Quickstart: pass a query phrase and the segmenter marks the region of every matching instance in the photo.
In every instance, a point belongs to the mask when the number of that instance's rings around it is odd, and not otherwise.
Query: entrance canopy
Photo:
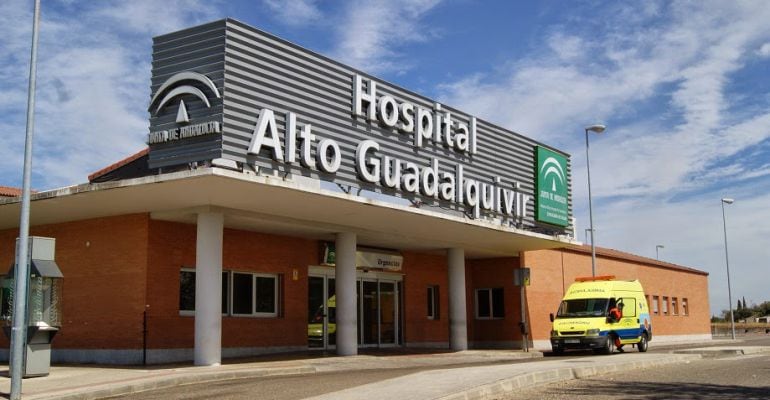
[[[561,247],[574,242],[566,236],[554,237],[502,225],[498,220],[471,219],[320,188],[303,179],[281,178],[244,173],[216,167],[212,167],[110,182],[84,184],[33,194],[31,209],[31,226],[134,213],[150,213],[152,219],[195,224],[197,213],[212,211],[224,213],[225,227],[283,235],[333,241],[337,232],[356,232],[359,245],[406,250],[443,252],[448,248],[464,248],[468,258],[483,258],[517,256],[520,251]],[[0,230],[19,227],[20,198],[0,199]]]

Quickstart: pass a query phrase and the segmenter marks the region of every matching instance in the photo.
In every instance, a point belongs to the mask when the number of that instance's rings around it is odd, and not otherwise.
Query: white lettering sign
[[[498,177],[494,177],[488,182],[467,178],[462,164],[447,167],[440,164],[439,159],[431,158],[424,165],[381,154],[379,143],[371,138],[359,142],[353,155],[356,172],[360,180],[383,187],[465,206],[473,218],[478,218],[484,213],[494,213],[509,218],[518,219],[526,217],[528,205],[532,197],[522,192],[520,184],[514,181],[507,185]],[[436,102],[431,110],[408,102],[402,102],[390,95],[377,96],[377,83],[357,75],[354,79],[352,111],[355,116],[361,116],[372,122],[413,136],[411,141],[414,147],[423,147],[432,142],[461,153],[475,154],[477,150],[476,118],[472,117],[466,122],[456,118]],[[344,156],[338,143],[330,138],[322,138],[317,142],[310,123],[299,126],[296,115],[291,112],[286,113],[283,144],[279,138],[278,127],[274,111],[266,108],[260,110],[248,150],[249,154],[269,156],[272,160],[291,165],[299,162],[303,167],[334,175],[339,170]]]
[[[359,75],[354,75],[354,80],[352,112],[356,116],[362,116],[371,122],[380,123],[389,128],[395,128],[404,133],[413,134],[413,143],[415,147],[422,147],[429,141],[441,144],[456,151],[476,154],[477,150],[476,131],[476,117],[471,117],[469,123],[454,120],[450,112],[442,110],[442,105],[435,103],[432,111],[407,102],[401,103],[389,95],[377,96],[377,83],[371,80],[367,82]]]

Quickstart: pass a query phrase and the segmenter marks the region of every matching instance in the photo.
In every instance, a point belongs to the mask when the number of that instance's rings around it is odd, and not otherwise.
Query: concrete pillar
[[[223,225],[223,215],[219,213],[199,213],[197,219],[195,312],[194,359],[195,365],[221,365],[221,312]]]
[[[335,273],[336,297],[336,332],[337,354],[341,356],[356,355],[358,350],[357,335],[357,308],[356,303],[357,299],[356,282],[356,235],[352,233],[337,233],[335,245],[336,259]]]
[[[448,250],[449,302],[450,344],[450,348],[455,351],[467,350],[468,346],[467,335],[466,293],[465,276],[465,267],[464,250],[460,248],[453,248]]]

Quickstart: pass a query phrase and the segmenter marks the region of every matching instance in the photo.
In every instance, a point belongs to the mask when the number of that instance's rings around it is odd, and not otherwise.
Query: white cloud
[[[422,42],[437,34],[422,23],[421,18],[428,12],[438,5],[441,0],[410,0],[376,1],[353,1],[347,9],[342,23],[338,24],[339,45],[333,53],[333,57],[353,66],[372,73],[394,72],[404,72],[410,68],[409,62],[397,52],[400,45],[412,42]]]
[[[295,27],[318,21],[323,15],[316,4],[317,0],[294,0],[290,1],[268,0],[263,0],[263,4],[268,8],[272,15],[285,24]]]
[[[568,36],[561,32],[557,32],[549,37],[547,42],[551,50],[562,60],[573,60],[582,57],[585,53],[585,45],[583,39],[575,36]]]
[[[595,209],[595,224],[597,231],[597,243],[601,246],[618,248],[654,259],[656,244],[663,244],[666,248],[660,252],[662,260],[702,270],[709,273],[709,289],[712,313],[716,313],[727,308],[727,293],[722,212],[719,198],[732,196],[737,201],[725,208],[733,296],[745,296],[748,300],[758,302],[767,301],[766,282],[758,278],[766,272],[770,255],[770,248],[766,244],[766,238],[770,236],[770,225],[763,222],[770,199],[770,182],[766,182],[763,187],[757,188],[755,184],[735,185],[729,188],[719,188],[697,197],[679,201],[668,201],[664,199],[633,198],[622,201],[607,202]],[[674,295],[682,290],[672,281],[668,295]]]
[[[668,13],[672,19],[655,24],[651,20],[638,18],[638,26],[630,25],[627,20],[614,20],[610,35],[595,35],[606,38],[586,40],[571,33],[554,33],[546,39],[554,53],[513,62],[499,75],[474,75],[442,86],[444,101],[520,132],[563,147],[573,148],[578,155],[582,150],[582,125],[614,119],[634,119],[634,103],[665,101],[669,106],[663,120],[614,127],[610,124],[607,134],[593,139],[597,162],[598,184],[605,193],[632,195],[667,193],[701,174],[716,158],[732,155],[769,137],[770,131],[764,128],[770,113],[750,116],[746,121],[734,121],[725,92],[732,74],[740,69],[752,43],[770,35],[766,22],[770,15],[770,9],[757,11],[754,7],[701,6],[697,3],[677,4]],[[573,158],[576,175],[584,173],[583,158]],[[604,48],[587,61],[579,57],[582,52]]]
[[[770,185],[756,183],[769,172],[766,163],[757,162],[754,148],[770,139],[770,108],[735,109],[728,89],[734,76],[755,53],[760,43],[770,43],[770,8],[742,2],[701,2],[693,3],[672,3],[637,14],[635,7],[612,6],[606,17],[598,16],[605,26],[584,31],[559,29],[544,39],[549,51],[516,60],[499,71],[474,74],[442,86],[442,101],[572,152],[574,205],[581,229],[588,222],[584,134],[582,128],[590,123],[607,122],[607,133],[590,137],[592,186],[598,245],[654,256],[655,244],[666,244],[665,254],[676,262],[711,272],[712,311],[727,307],[722,295],[724,259],[718,198],[728,192],[745,199],[735,220],[736,264],[742,263],[748,271],[766,268],[755,264],[768,259],[767,246],[761,243],[770,231],[756,222],[756,218],[767,219],[767,206],[770,202]],[[743,275],[734,286],[748,293],[763,293],[760,285]],[[660,115],[646,113],[644,121],[636,113],[638,107],[660,109]]]
[[[168,32],[206,20],[213,19],[216,13],[207,2],[189,1],[160,2],[142,0],[127,2],[120,1],[89,3],[58,3],[54,6],[44,2],[42,7],[38,59],[33,170],[33,188],[47,188],[85,181],[88,174],[145,147],[144,140],[148,125],[145,108],[149,98],[150,56],[149,32],[153,34]],[[6,185],[20,182],[24,141],[29,48],[31,40],[32,7],[25,1],[14,0],[0,4],[0,34],[5,38],[0,49],[0,76],[3,80],[0,110],[3,114],[4,146],[0,147],[0,168],[6,171],[18,171],[18,177],[10,173]]]
[[[145,37],[149,34],[153,36],[171,32],[222,17],[216,7],[222,1],[190,0],[142,0],[118,1],[112,0],[107,6],[102,2],[95,3],[93,9],[89,10],[89,15],[96,18],[97,27],[103,28],[102,24],[111,24],[113,29],[133,33],[143,33]]]
[[[764,43],[756,52],[757,55],[763,58],[767,58],[770,57],[770,42],[766,43]]]

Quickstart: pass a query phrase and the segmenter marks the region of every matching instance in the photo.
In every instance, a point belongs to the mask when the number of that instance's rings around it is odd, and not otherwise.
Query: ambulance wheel
[[[639,352],[646,352],[648,349],[648,342],[647,333],[643,333],[639,342],[637,346]]]
[[[615,342],[615,336],[613,335],[607,335],[607,340],[603,349],[601,349],[603,354],[610,354],[614,353],[616,349]]]

